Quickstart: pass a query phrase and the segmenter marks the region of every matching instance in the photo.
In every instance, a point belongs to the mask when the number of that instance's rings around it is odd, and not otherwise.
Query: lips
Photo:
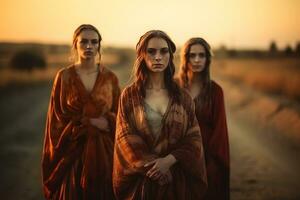
[[[92,55],[94,53],[91,51],[85,51],[84,54],[88,55]]]
[[[200,68],[204,65],[198,64],[193,65],[194,68]]]

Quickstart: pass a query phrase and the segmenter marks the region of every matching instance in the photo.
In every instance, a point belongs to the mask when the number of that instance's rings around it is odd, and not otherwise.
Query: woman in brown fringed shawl
[[[171,40],[166,33],[158,30],[153,30],[144,34],[140,39],[136,47],[137,57],[135,64],[135,80],[133,84],[125,89],[121,95],[117,117],[116,133],[114,155],[113,178],[113,186],[116,198],[121,200],[128,199],[146,200],[175,199],[183,200],[187,199],[194,200],[201,199],[206,189],[206,174],[203,148],[200,130],[194,111],[194,105],[190,96],[185,92],[180,89],[173,79],[175,68],[173,62],[173,54],[176,49],[175,44]]]
[[[211,61],[211,53],[209,44],[203,38],[192,38],[186,42],[186,43],[182,49],[180,73],[179,74],[178,81],[183,88],[187,89],[194,99],[196,114],[201,130],[206,161],[208,188],[205,198],[207,200],[229,200],[229,149],[228,134],[224,104],[224,100],[222,88],[215,82],[210,79],[210,74],[209,70]]]
[[[114,200],[111,178],[114,140],[115,122],[117,107],[120,91],[117,78],[113,73],[103,66],[97,63],[96,60],[98,53],[100,58],[100,49],[101,35],[94,26],[85,24],[80,26],[75,30],[73,38],[73,50],[77,57],[77,62],[69,67],[63,69],[58,72],[53,85],[48,112],[46,125],[42,163],[43,187],[46,199],[66,200],[87,199],[85,200],[102,199]]]

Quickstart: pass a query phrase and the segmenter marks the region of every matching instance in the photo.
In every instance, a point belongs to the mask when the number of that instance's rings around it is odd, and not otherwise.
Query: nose
[[[160,52],[158,52],[160,51],[156,52],[155,57],[154,56],[155,60],[157,60],[157,61],[162,59],[162,56]]]
[[[200,60],[200,56],[198,55],[196,55],[194,60],[196,61],[194,62],[199,62]]]
[[[91,41],[87,42],[86,48],[91,48],[91,42],[89,42]]]

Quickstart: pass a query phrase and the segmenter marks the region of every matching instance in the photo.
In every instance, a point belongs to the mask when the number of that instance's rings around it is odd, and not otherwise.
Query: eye
[[[93,45],[96,45],[100,42],[96,39],[94,39],[91,41]]]
[[[196,56],[196,54],[194,53],[189,53],[189,57],[191,58],[195,58]]]
[[[167,48],[162,48],[160,51],[162,55],[164,55],[168,53],[169,53],[169,49]]]
[[[156,51],[156,50],[152,48],[148,48],[147,51],[147,53],[151,55],[155,55]]]
[[[206,54],[205,56],[205,53],[201,52],[203,53],[199,53],[199,57],[201,58],[205,58]]]
[[[80,43],[81,44],[87,44],[89,42],[87,41],[89,40],[84,39],[80,40],[79,44]]]

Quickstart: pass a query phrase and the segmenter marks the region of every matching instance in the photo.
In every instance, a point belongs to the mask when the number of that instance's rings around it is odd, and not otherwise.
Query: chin
[[[167,67],[156,67],[149,69],[149,70],[155,73],[157,72],[161,72],[165,71]]]
[[[84,56],[83,59],[86,60],[90,60],[95,59],[95,56]]]
[[[192,72],[195,73],[200,73],[204,70],[202,69],[192,69]]]
[[[165,72],[163,71],[166,69],[154,69],[156,70],[152,70],[152,72],[157,73]]]
[[[203,71],[205,67],[203,66],[199,67],[193,67],[191,68],[192,72],[197,73],[202,72]]]

